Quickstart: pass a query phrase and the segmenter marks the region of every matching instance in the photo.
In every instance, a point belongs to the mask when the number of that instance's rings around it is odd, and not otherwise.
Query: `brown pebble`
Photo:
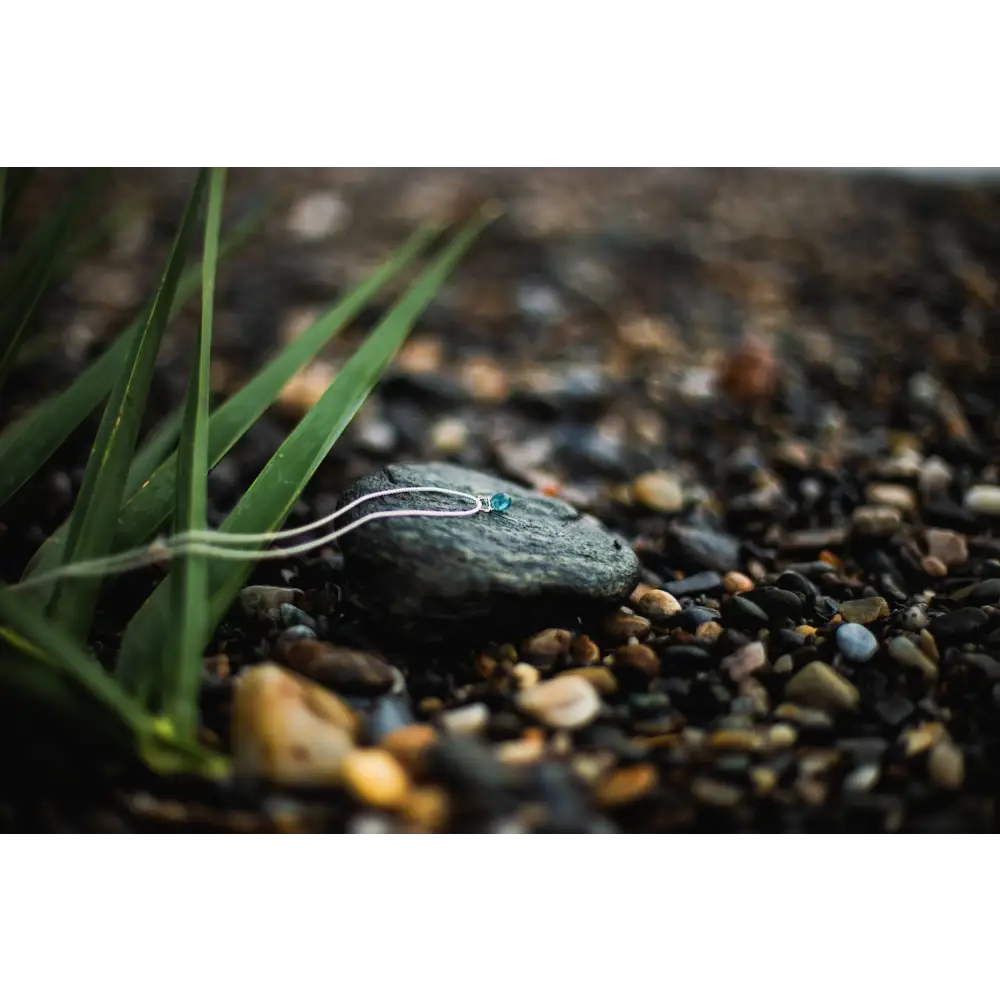
[[[441,713],[444,709],[444,704],[441,699],[433,696],[429,696],[420,700],[418,704],[418,710],[421,715],[428,717],[434,717]]]
[[[392,687],[396,678],[396,672],[390,663],[377,654],[340,647],[311,638],[279,643],[278,652],[284,662],[298,672],[339,693],[350,695],[374,695],[384,693]]]
[[[530,737],[523,737],[516,740],[503,741],[495,745],[493,752],[496,759],[502,763],[514,766],[530,766],[541,760],[545,752],[545,744],[543,740]]]
[[[860,534],[882,537],[891,535],[902,526],[902,515],[895,507],[867,505],[856,507],[852,515],[852,522],[856,531]]]
[[[413,777],[419,777],[425,772],[424,762],[428,751],[438,738],[437,732],[430,726],[423,724],[412,724],[393,730],[381,739],[380,746],[392,755]]]
[[[495,362],[487,359],[472,359],[463,366],[460,375],[462,382],[477,400],[492,402],[501,402],[509,396],[510,388],[507,376]]]
[[[661,513],[676,513],[682,510],[684,505],[683,487],[677,477],[667,471],[659,470],[640,475],[631,484],[632,495],[637,503],[651,510]]]
[[[940,788],[951,791],[958,790],[964,784],[965,776],[965,768],[964,757],[961,749],[948,739],[939,743],[931,749],[928,759],[928,770],[933,781]]]
[[[337,370],[332,365],[320,360],[315,360],[303,370],[295,374],[283,387],[277,399],[277,406],[290,415],[300,417],[309,412],[319,401],[336,378]]]
[[[699,777],[692,782],[691,790],[696,799],[706,805],[721,808],[732,808],[740,802],[743,793],[740,789],[726,783],[707,777]]]
[[[570,632],[564,629],[548,628],[530,637],[523,642],[521,652],[524,660],[536,666],[549,666],[568,653],[573,638]]]
[[[638,601],[636,605],[641,614],[656,624],[663,624],[682,610],[679,602],[674,596],[663,590],[647,590]]]
[[[542,682],[517,694],[517,703],[521,709],[551,727],[572,729],[586,726],[600,713],[601,701],[592,685],[581,677],[573,676],[560,676],[551,680]]]
[[[418,830],[426,832],[438,832],[446,826],[449,812],[449,801],[445,791],[436,786],[412,787],[399,807],[400,817]]]
[[[646,618],[624,610],[618,610],[607,616],[602,622],[600,631],[610,643],[623,644],[634,638],[641,641],[650,634],[650,621]]]
[[[969,557],[967,540],[965,536],[950,530],[930,528],[923,532],[929,555],[939,560],[949,569],[967,562]]]
[[[660,660],[654,649],[641,644],[633,644],[620,647],[614,652],[614,670],[619,671],[625,669],[636,670],[650,678],[658,676],[660,671]]]
[[[558,676],[576,676],[581,677],[590,683],[601,695],[610,696],[615,694],[618,689],[618,683],[613,673],[609,668],[602,666],[588,666],[579,668],[574,668],[563,672]]]
[[[392,809],[402,805],[410,790],[410,780],[406,772],[393,755],[381,748],[353,749],[344,760],[342,770],[342,779],[347,790],[359,800],[375,808]]]
[[[575,636],[570,645],[570,658],[574,665],[581,666],[588,666],[597,663],[600,659],[600,650],[597,644],[586,635]]]
[[[922,652],[936,664],[940,663],[940,653],[936,641],[931,633],[926,629],[922,629],[918,635],[918,645]]]
[[[947,576],[948,572],[948,568],[943,561],[934,556],[928,555],[922,558],[921,562],[921,566],[924,572],[931,577],[940,578]]]
[[[844,621],[849,623],[868,624],[889,615],[889,607],[887,601],[881,596],[857,599],[842,602],[839,607],[839,613]]]
[[[742,573],[734,571],[730,571],[724,576],[723,583],[724,588],[727,593],[732,594],[742,593],[750,590],[754,588],[754,582],[747,576]]]
[[[785,697],[798,704],[827,711],[847,711],[856,709],[861,699],[858,690],[845,678],[828,665],[820,661],[813,661],[804,667],[790,679],[785,688]]]
[[[656,788],[658,781],[657,769],[651,763],[640,763],[635,765],[620,768],[598,779],[594,787],[594,799],[599,808],[614,809],[646,797]]]
[[[479,676],[485,679],[489,679],[497,673],[498,667],[497,660],[487,654],[480,652],[474,658],[474,669]]]
[[[725,752],[732,751],[748,752],[758,750],[768,745],[768,741],[765,736],[754,730],[730,729],[732,730],[719,730],[708,733],[705,739],[705,746],[713,750]]]
[[[732,353],[727,356],[718,373],[718,386],[720,391],[735,403],[744,406],[753,406],[770,398],[776,389],[778,368],[770,337],[756,333],[748,333]]]
[[[718,621],[712,620],[703,622],[699,624],[695,632],[696,637],[712,642],[716,640],[723,631],[721,624]]]

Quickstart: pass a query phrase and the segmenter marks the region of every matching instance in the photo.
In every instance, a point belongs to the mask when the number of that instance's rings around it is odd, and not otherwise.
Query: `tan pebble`
[[[511,676],[520,691],[532,686],[539,682],[540,674],[537,668],[527,663],[517,663],[511,670]]]
[[[650,631],[650,621],[646,618],[623,610],[619,610],[606,617],[601,624],[601,631],[611,643],[624,643],[632,639],[642,640],[648,636]]]
[[[660,675],[660,660],[656,652],[648,646],[637,644],[623,646],[615,651],[614,667],[617,672],[623,669],[632,669],[637,670],[651,678]]]
[[[474,658],[474,668],[478,676],[488,680],[496,674],[498,668],[498,664],[495,658],[484,653],[477,653]]]
[[[873,504],[895,508],[904,512],[912,512],[916,507],[916,497],[914,491],[908,487],[896,484],[882,483],[875,483],[868,486],[866,493],[867,499]]]
[[[775,718],[802,726],[811,726],[823,728],[832,727],[833,719],[830,713],[820,709],[807,707],[789,702],[783,702],[775,708],[773,714]]]
[[[545,666],[553,664],[556,660],[568,653],[573,638],[569,630],[550,628],[542,631],[526,639],[522,645],[521,650],[524,660],[536,666]]]
[[[718,621],[713,620],[703,622],[696,628],[695,635],[699,638],[714,642],[722,632],[723,628]]]
[[[505,764],[516,766],[526,766],[534,764],[541,760],[545,752],[545,744],[541,740],[522,738],[515,740],[504,741],[495,745],[493,753],[496,759]]]
[[[852,515],[852,522],[858,533],[874,536],[890,536],[902,526],[902,515],[895,507],[863,505],[856,508]]]
[[[696,799],[706,805],[722,808],[730,808],[738,804],[742,797],[742,792],[739,788],[711,778],[700,777],[692,781],[691,790]]]
[[[577,753],[570,762],[570,766],[576,776],[589,785],[593,785],[596,781],[615,767],[617,760],[612,752],[605,750],[594,750],[589,752]]]
[[[588,666],[565,671],[558,676],[576,676],[587,680],[602,695],[608,696],[616,694],[618,688],[618,682],[611,670],[602,666]]]
[[[446,417],[440,420],[431,427],[429,434],[432,449],[439,454],[453,455],[461,451],[468,442],[469,432],[466,422],[458,418]]]
[[[765,767],[754,767],[750,769],[749,774],[755,794],[762,796],[767,796],[777,787],[778,777],[774,771]]]
[[[461,380],[475,398],[482,401],[499,402],[507,398],[510,391],[509,381],[504,373],[495,362],[483,359],[475,359],[466,363],[461,370]]]
[[[298,672],[333,690],[347,694],[379,694],[389,690],[395,681],[396,669],[381,656],[374,653],[337,646],[314,639],[300,639],[289,643],[279,642],[278,653],[284,662]]]
[[[754,677],[750,676],[739,682],[738,689],[741,697],[749,699],[753,704],[753,713],[758,716],[766,716],[770,710],[770,697],[764,685]]]
[[[739,681],[764,667],[768,661],[763,643],[756,641],[747,644],[721,660],[720,667],[727,672],[734,681]]]
[[[868,624],[889,615],[889,605],[881,595],[876,597],[864,598],[842,602],[839,607],[839,613],[844,621],[849,623]]]
[[[798,704],[827,711],[848,711],[857,708],[861,698],[855,686],[828,665],[820,661],[813,661],[805,666],[789,680],[785,690],[785,697]]]
[[[936,664],[940,662],[940,655],[936,641],[931,633],[926,629],[922,629],[918,635],[918,644],[922,652]]]
[[[805,804],[814,808],[822,806],[826,801],[829,791],[826,785],[818,779],[807,776],[800,776],[795,783],[795,790],[799,797]]]
[[[663,590],[649,590],[639,599],[636,605],[641,614],[656,624],[662,624],[682,610],[679,602],[674,596]]]
[[[585,666],[596,664],[600,659],[600,648],[587,635],[574,637],[571,643],[570,650],[570,659],[576,666]]]
[[[966,536],[950,530],[930,528],[923,532],[929,555],[941,561],[946,567],[950,568],[967,562],[969,556]]]
[[[425,756],[429,749],[438,740],[438,734],[432,727],[422,724],[411,724],[394,730],[384,736],[380,742],[380,746],[392,755],[408,772],[417,777],[423,773]]]
[[[436,716],[444,710],[444,704],[440,698],[430,696],[420,700],[418,704],[418,709],[421,715],[432,717]]]
[[[769,744],[767,739],[759,732],[752,730],[719,730],[707,734],[705,741],[705,746],[713,750],[726,752],[731,751],[756,751]]]
[[[734,571],[730,571],[724,576],[723,583],[725,591],[729,594],[736,594],[745,592],[754,588],[754,583],[750,578],[742,573]]]
[[[992,484],[980,484],[972,487],[965,493],[964,502],[966,508],[976,514],[988,516],[1000,516],[1000,486]]]
[[[481,702],[477,702],[443,712],[438,720],[444,729],[451,734],[464,735],[474,735],[484,731],[489,721],[489,711],[486,705]]]
[[[319,401],[336,378],[337,369],[328,363],[318,360],[313,362],[304,370],[293,376],[284,386],[278,396],[277,403],[279,407],[294,416],[301,416],[309,412]]]
[[[359,800],[375,808],[390,809],[400,806],[405,800],[410,790],[410,780],[406,772],[392,754],[381,748],[353,749],[343,761],[342,778],[347,790]]]
[[[594,800],[600,808],[613,809],[634,802],[647,796],[656,788],[658,781],[656,768],[647,762],[620,768],[598,780],[594,787]]]
[[[923,557],[921,561],[921,566],[924,572],[928,575],[937,578],[945,577],[948,573],[948,568],[943,561],[934,556],[927,555]]]
[[[587,725],[599,714],[601,707],[600,699],[592,685],[581,677],[562,676],[540,683],[518,694],[517,701],[521,709],[553,728],[579,728]]]
[[[667,471],[653,471],[639,476],[632,483],[632,493],[637,503],[649,509],[662,513],[676,513],[683,509],[684,503],[683,487],[677,477]]]
[[[792,746],[797,742],[798,734],[794,727],[783,723],[779,723],[770,727],[767,734],[768,743],[770,747],[777,749],[786,748]]]
[[[629,600],[629,604],[637,606],[642,597],[647,593],[655,589],[655,588],[648,584],[640,581],[630,595]]]
[[[244,670],[235,681],[232,734],[235,773],[263,778],[280,783],[308,785],[331,785],[339,782],[343,762],[352,749],[360,723],[353,712],[332,693],[273,664],[262,664]]]
[[[397,354],[394,363],[400,370],[412,374],[424,374],[436,372],[441,367],[443,360],[443,346],[440,338],[432,334],[418,334],[409,336]]]
[[[953,791],[962,787],[965,777],[965,766],[963,753],[960,748],[950,741],[942,741],[931,749],[928,759],[928,770],[933,781],[940,788]]]
[[[900,735],[899,740],[907,757],[912,757],[920,755],[948,738],[947,732],[942,724],[936,721],[926,721],[911,729],[905,731]]]
[[[816,635],[817,631],[816,627],[808,624],[803,624],[796,627],[795,630],[797,633],[807,637],[811,637]]]
[[[297,589],[259,585],[243,587],[239,594],[240,603],[244,611],[257,617],[277,620],[281,604],[294,604],[297,599],[303,595],[303,591]]]
[[[776,674],[789,673],[794,669],[794,660],[790,654],[782,654],[774,663],[771,670]]]
[[[938,678],[938,669],[937,664],[906,636],[897,635],[887,645],[888,652],[896,661],[906,666],[917,668],[924,675],[925,679],[932,682]]]
[[[436,832],[446,827],[449,811],[449,801],[447,795],[441,788],[434,786],[411,788],[399,808],[401,818],[421,831]]]

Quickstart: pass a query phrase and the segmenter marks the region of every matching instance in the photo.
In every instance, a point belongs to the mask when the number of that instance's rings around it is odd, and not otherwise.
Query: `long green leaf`
[[[169,414],[152,430],[135,455],[126,480],[125,495],[131,495],[139,490],[174,447],[177,441],[183,417],[183,406]],[[63,550],[70,522],[67,518],[35,553],[21,577],[25,579],[37,571],[39,560],[52,543],[58,543],[58,552],[51,565],[56,564]],[[51,593],[52,585],[47,583],[34,591],[41,603],[45,603]]]
[[[417,258],[442,231],[438,225],[428,225],[419,229],[377,269],[322,315],[291,343],[283,349],[259,372],[212,415],[209,426],[208,461],[211,468],[218,463],[274,401],[290,378],[320,352],[326,344],[356,316],[384,285]],[[114,551],[124,551],[146,543],[171,514],[175,496],[176,456],[171,456],[126,503],[121,514],[115,538]],[[64,542],[55,535],[44,542],[29,569],[32,574],[48,571],[59,564]]]
[[[63,564],[101,558],[107,554],[112,543],[117,515],[121,507],[128,468],[132,461],[139,428],[161,341],[168,322],[172,303],[182,271],[192,232],[204,198],[207,172],[200,170],[144,327],[136,334],[108,400],[70,521]],[[48,609],[70,634],[82,639],[86,637],[100,588],[99,579],[65,579],[56,584]]]
[[[16,353],[36,309],[51,279],[69,255],[71,230],[91,196],[101,175],[90,169],[65,203],[39,226],[34,238],[26,242],[4,273],[12,275],[11,282],[4,281],[0,299],[0,390],[13,363]]]
[[[146,320],[143,313],[121,333],[114,343],[63,391],[40,404],[0,433],[0,507],[28,481],[108,393],[135,336]],[[199,288],[201,281],[200,265],[188,270],[179,283],[171,314],[175,315]],[[226,255],[241,245],[261,221],[262,212],[254,212],[247,216],[224,242],[222,254]],[[60,552],[50,565],[57,565],[61,556]]]
[[[189,386],[179,447],[174,533],[206,529],[208,458],[208,433],[212,324],[220,232],[226,171],[221,168],[212,168],[203,250],[202,313],[196,365]],[[206,560],[204,556],[189,555],[181,557],[170,576],[174,626],[169,637],[163,668],[162,700],[164,712],[173,722],[179,736],[194,740],[197,731],[199,690],[203,649],[209,638],[207,607],[208,600]]]
[[[275,530],[284,521],[301,492],[390,363],[415,322],[490,218],[484,215],[464,227],[437,256],[351,358],[322,397],[286,439],[228,517],[221,530],[231,533],[256,533]],[[163,582],[143,605],[124,633],[117,673],[125,688],[145,698],[143,665],[161,649],[172,625],[169,612],[168,589]],[[251,571],[253,562],[216,561],[209,564],[210,610],[209,627],[217,627]]]

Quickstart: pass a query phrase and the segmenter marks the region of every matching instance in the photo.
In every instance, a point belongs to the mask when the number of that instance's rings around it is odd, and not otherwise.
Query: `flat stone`
[[[342,496],[342,507],[367,493],[407,486],[432,486],[489,496],[503,492],[512,498],[510,509],[460,517],[395,517],[372,521],[341,539],[351,601],[386,627],[415,639],[435,642],[489,622],[491,627],[540,628],[562,614],[582,615],[624,602],[638,583],[639,563],[628,543],[592,518],[583,515],[562,500],[532,494],[514,482],[446,463],[391,465],[358,481]],[[352,519],[377,510],[405,509],[454,510],[468,505],[460,498],[417,492],[384,497],[357,506],[347,517]]]
[[[788,699],[796,704],[825,711],[848,711],[856,709],[861,698],[855,686],[828,665],[820,661],[815,661],[802,668],[786,685],[785,694]]]
[[[877,596],[841,602],[839,611],[846,622],[864,625],[889,615],[889,605],[883,597]]]

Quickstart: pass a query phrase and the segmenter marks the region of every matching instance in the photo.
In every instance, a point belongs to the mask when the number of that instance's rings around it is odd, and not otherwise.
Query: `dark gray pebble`
[[[772,625],[801,624],[803,611],[803,600],[801,595],[790,590],[786,590],[776,587],[758,587],[742,595],[746,599],[752,602],[766,612]]]
[[[633,590],[639,575],[638,560],[626,541],[560,500],[538,496],[508,480],[445,463],[415,465],[392,465],[357,482],[342,496],[342,506],[367,493],[404,486],[433,486],[485,495],[504,492],[514,499],[510,509],[464,517],[394,517],[371,522],[342,538],[350,599],[383,626],[418,640],[434,641],[478,628],[487,620],[494,628],[514,627],[526,633],[564,614],[580,614],[621,603]],[[468,505],[463,499],[434,494],[400,494],[363,504],[350,513],[351,518],[382,509],[456,510]]]
[[[984,611],[976,607],[967,607],[955,611],[947,612],[932,619],[927,627],[936,640],[953,640],[963,638],[973,634],[986,624],[988,617]]]
[[[876,703],[875,711],[879,718],[888,726],[895,727],[902,725],[915,712],[915,705],[910,700],[899,694],[894,694],[885,697]]]
[[[768,627],[769,622],[768,615],[755,603],[740,595],[736,595],[723,602],[721,612],[721,619],[724,627],[756,632],[759,629]]]
[[[739,540],[731,535],[710,529],[675,524],[671,526],[669,534],[681,554],[690,562],[702,568],[724,573],[739,568]]]
[[[995,604],[1000,598],[1000,577],[981,581],[974,585],[966,592],[960,595],[961,602],[967,605],[978,607]]]
[[[691,633],[695,632],[700,625],[706,622],[715,620],[719,618],[719,612],[702,606],[693,606],[686,609],[680,614],[671,619],[670,625],[680,627]]]
[[[712,571],[706,571],[693,574],[681,580],[666,582],[662,589],[678,598],[705,595],[709,596],[721,593],[723,588],[723,578],[719,573]]]

